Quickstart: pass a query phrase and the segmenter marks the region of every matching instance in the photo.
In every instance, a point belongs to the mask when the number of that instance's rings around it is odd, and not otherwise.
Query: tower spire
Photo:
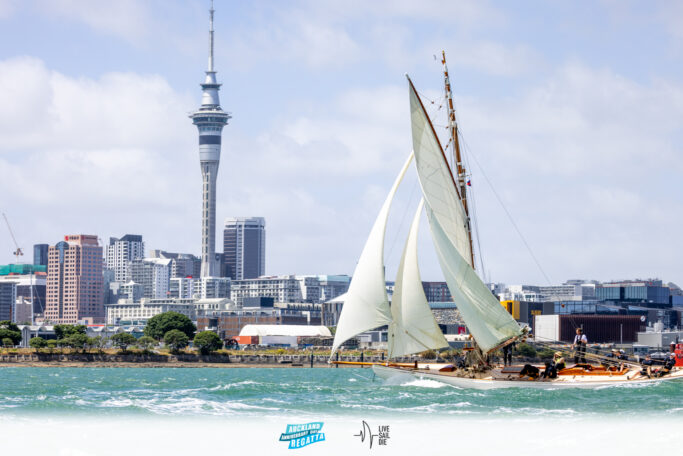
[[[214,11],[213,0],[211,0],[210,15],[209,39],[209,49],[208,68],[208,72],[213,72],[214,70],[213,62],[214,48],[214,28],[213,23]]]

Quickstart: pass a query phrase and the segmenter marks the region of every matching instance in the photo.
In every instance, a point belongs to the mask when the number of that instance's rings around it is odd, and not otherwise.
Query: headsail
[[[405,174],[413,158],[411,153],[393,185],[378,215],[359,259],[348,290],[345,296],[344,304],[337,326],[331,353],[331,357],[343,342],[365,331],[389,324],[391,320],[391,316],[386,289],[384,266],[384,243],[387,221],[390,208],[397,189]]]
[[[501,305],[496,298],[476,274],[471,263],[471,253],[467,227],[468,221],[455,186],[453,177],[430,121],[410,79],[409,83],[412,135],[418,175],[425,199],[428,217],[433,240],[440,264],[450,291],[465,322],[482,351],[488,352],[507,340],[521,334],[520,327]]]
[[[426,350],[447,347],[448,343],[439,328],[430,309],[423,289],[419,271],[417,251],[417,240],[420,218],[424,204],[422,200],[414,217],[403,253],[397,274],[391,306],[392,322],[389,327],[388,342],[388,355],[389,359]]]

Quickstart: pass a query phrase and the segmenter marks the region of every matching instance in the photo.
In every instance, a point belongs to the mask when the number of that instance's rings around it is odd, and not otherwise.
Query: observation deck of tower
[[[220,108],[219,93],[220,85],[217,81],[214,66],[214,31],[213,22],[214,10],[212,1],[210,10],[209,47],[208,67],[205,80],[201,85],[203,94],[201,107],[189,116],[198,129],[199,135],[199,154],[202,177],[202,228],[201,277],[209,277],[218,275],[219,267],[215,251],[216,215],[216,188],[218,167],[220,159],[222,130],[232,116]]]

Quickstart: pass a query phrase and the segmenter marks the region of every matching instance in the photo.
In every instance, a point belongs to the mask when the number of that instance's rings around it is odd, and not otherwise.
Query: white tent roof
[[[332,337],[329,329],[325,326],[297,325],[247,325],[240,331],[240,336],[328,336]]]

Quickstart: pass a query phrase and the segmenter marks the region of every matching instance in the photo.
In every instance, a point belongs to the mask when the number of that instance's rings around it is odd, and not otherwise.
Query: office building
[[[620,301],[637,302],[645,304],[670,304],[670,289],[662,284],[662,280],[628,280],[624,281],[602,283],[596,287],[596,298],[601,301]]]
[[[45,320],[55,324],[75,324],[79,322],[98,323],[104,321],[103,292],[103,248],[99,245],[97,236],[91,235],[67,235],[64,240],[49,248],[48,257],[47,296],[46,301]]]
[[[105,263],[108,270],[114,271],[114,281],[119,282],[125,282],[130,280],[129,271],[129,265],[131,261],[144,258],[144,243],[141,235],[127,234],[121,238],[110,237],[109,244],[106,248],[106,252]]]
[[[48,262],[48,254],[49,244],[35,244],[33,247],[33,251],[34,255],[33,260],[33,265],[38,265],[47,266]]]
[[[12,320],[12,315],[14,306],[16,299],[16,284],[12,282],[0,282],[0,321]]]
[[[171,259],[171,278],[196,278],[200,277],[201,269],[201,259],[192,254],[167,252],[162,250],[152,250],[150,253],[150,258]]]
[[[150,299],[159,299],[168,297],[170,281],[171,267],[171,259],[149,258],[137,259],[130,262],[130,280],[135,283],[142,285],[143,291],[142,297]]]
[[[265,275],[265,219],[261,217],[235,217],[225,219],[224,232],[224,255],[225,269],[227,276],[235,280],[252,279]]]

